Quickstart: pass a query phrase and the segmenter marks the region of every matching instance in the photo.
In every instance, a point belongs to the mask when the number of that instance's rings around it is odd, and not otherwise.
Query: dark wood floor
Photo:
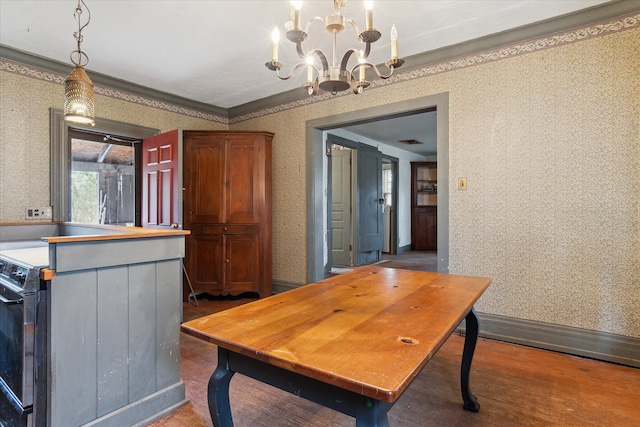
[[[471,386],[481,406],[480,413],[470,413],[462,409],[459,385],[460,360],[464,338],[453,334],[389,412],[390,426],[426,427],[433,426],[640,426],[640,369],[633,368],[485,339],[479,339],[472,367]],[[355,426],[352,418],[237,374],[231,381],[230,399],[235,426],[242,427]],[[211,426],[206,399],[207,382],[215,367],[217,357],[216,346],[181,333],[181,373],[190,403],[152,424],[156,426],[196,427]],[[184,319],[188,320],[251,301],[253,298],[211,298],[207,300],[199,299],[199,308],[191,304],[184,304]]]

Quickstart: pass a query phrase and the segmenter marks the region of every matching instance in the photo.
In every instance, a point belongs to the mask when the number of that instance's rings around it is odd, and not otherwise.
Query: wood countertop
[[[13,238],[8,240],[23,240],[27,239],[40,240],[49,243],[62,243],[96,241],[161,237],[186,235],[190,234],[190,230],[133,227],[105,225],[86,224],[63,222],[36,222],[8,223],[0,223],[0,234],[4,236],[10,234],[3,232],[11,229]]]

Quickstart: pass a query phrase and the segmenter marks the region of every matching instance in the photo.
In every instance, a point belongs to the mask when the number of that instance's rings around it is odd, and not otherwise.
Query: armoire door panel
[[[259,221],[259,207],[257,201],[256,194],[257,188],[260,188],[259,163],[259,147],[253,140],[241,141],[236,141],[227,145],[226,162],[228,180],[226,184],[227,195],[226,206],[226,223],[255,223]]]
[[[224,162],[224,147],[220,144],[199,144],[198,150],[194,160],[194,174],[191,188],[194,193],[190,199],[192,202],[190,214],[193,222],[201,223],[210,222],[220,223],[224,221],[224,172],[223,168]]]
[[[194,262],[193,271],[195,271],[193,279],[192,277],[194,289],[199,290],[215,290],[222,291],[224,286],[223,270],[223,266],[221,262],[212,262],[212,260],[222,260],[224,242],[222,235],[191,235],[191,252]]]
[[[225,237],[225,243],[226,257],[225,261],[226,283],[230,292],[239,291],[245,292],[249,290],[258,291],[259,279],[259,243],[258,236],[254,235],[242,236],[244,235],[231,235]]]

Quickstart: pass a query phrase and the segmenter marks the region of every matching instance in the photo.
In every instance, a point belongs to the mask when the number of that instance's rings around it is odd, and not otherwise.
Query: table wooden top
[[[442,345],[491,283],[492,279],[367,266],[325,280],[184,323],[182,331],[227,349],[324,382],[386,402],[394,402]]]

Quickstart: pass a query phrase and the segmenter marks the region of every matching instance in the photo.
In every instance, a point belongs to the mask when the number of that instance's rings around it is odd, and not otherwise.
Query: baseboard
[[[411,250],[411,244],[408,245],[400,247],[400,245],[397,250],[397,254],[401,254],[403,253],[410,252]]]
[[[188,403],[188,401],[185,397],[185,387],[183,381],[178,382],[129,404],[92,421],[83,425],[83,427],[101,427],[142,426],[153,420],[160,418]]]
[[[281,293],[286,291],[295,289],[305,285],[302,283],[290,282],[274,280],[272,282],[272,293],[275,294]]]
[[[595,331],[515,318],[483,313],[478,313],[480,321],[480,336],[491,339],[502,341],[584,357],[640,368],[640,339],[636,338]],[[464,329],[464,320],[458,329]]]

